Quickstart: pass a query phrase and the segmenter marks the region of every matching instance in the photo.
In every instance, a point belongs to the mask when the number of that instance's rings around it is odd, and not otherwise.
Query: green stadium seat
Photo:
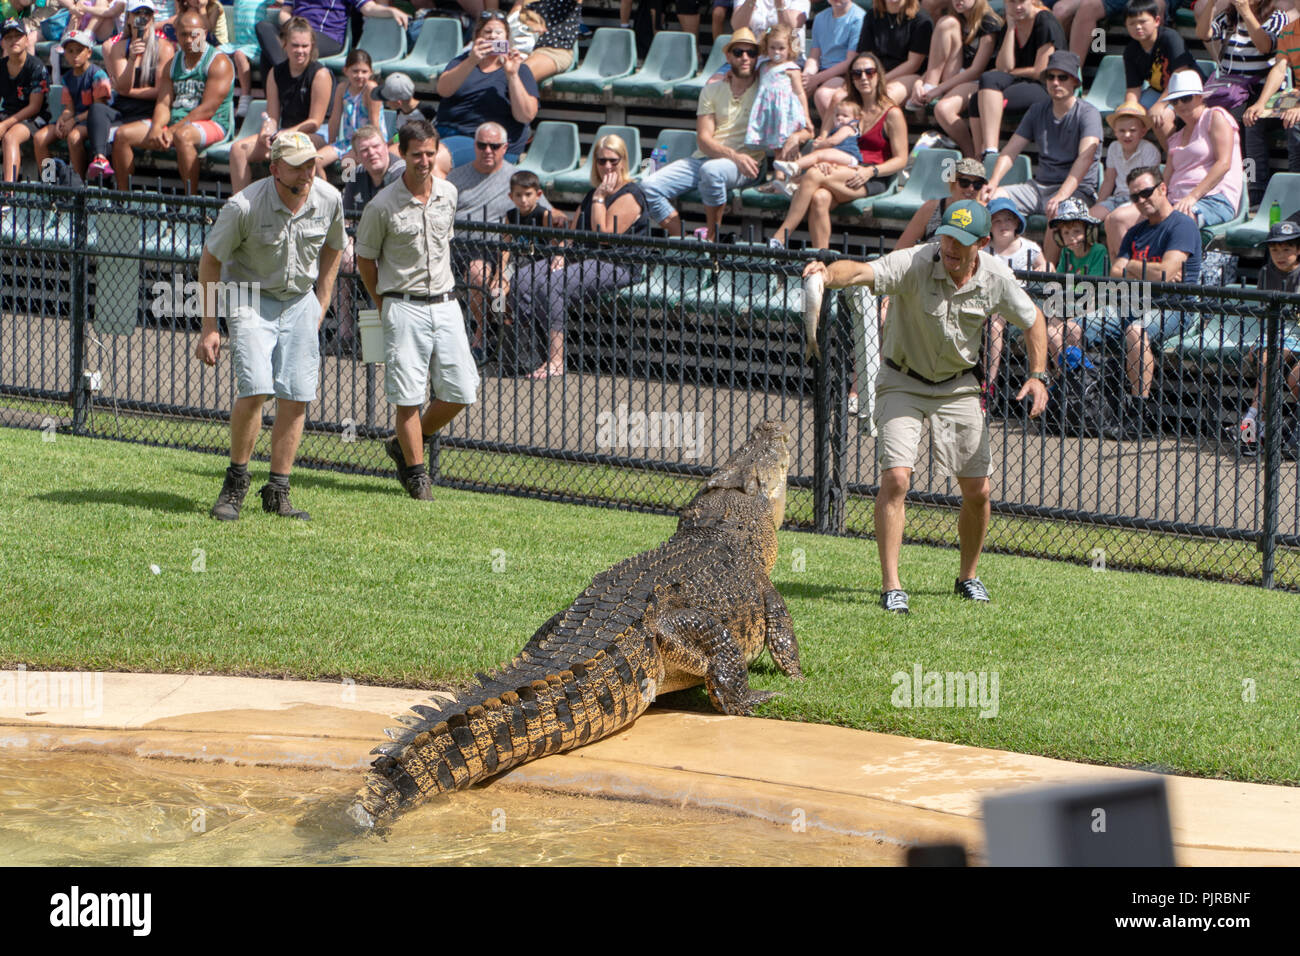
[[[703,68],[696,77],[679,82],[673,88],[672,93],[673,99],[696,101],[699,96],[708,78],[718,71],[726,62],[724,49],[731,37],[730,33],[714,39],[709,56]]]
[[[1122,55],[1108,55],[1103,57],[1094,75],[1091,85],[1083,98],[1084,102],[1090,103],[1102,113],[1103,117],[1114,111],[1123,101],[1126,91],[1125,73]]]
[[[684,294],[689,290],[696,294],[709,287],[713,279],[712,270],[685,263],[666,262],[652,266],[643,279],[618,289],[615,294],[617,300],[632,307],[651,309],[662,308],[675,309],[681,304]],[[693,257],[688,262],[698,261]]]
[[[1233,218],[1227,222],[1216,225],[1201,228],[1201,232],[1203,247],[1208,248],[1214,240],[1225,236],[1233,228],[1245,224],[1248,218],[1249,204],[1249,185],[1244,170],[1242,176],[1242,189],[1238,212]]]
[[[385,76],[399,72],[410,76],[416,83],[428,83],[436,80],[448,63],[459,54],[464,44],[459,19],[431,17],[425,19],[414,46],[406,56],[398,60],[384,64],[380,71]]]
[[[1032,177],[1032,162],[1028,156],[1021,154],[1016,157],[1010,170],[998,184],[1004,186],[1014,185],[1028,182]],[[989,153],[985,160],[986,175],[991,175],[997,156]]]
[[[568,122],[544,121],[538,124],[524,157],[517,167],[521,171],[525,170],[534,172],[542,182],[544,188],[548,188],[551,182],[557,174],[576,169],[581,159],[578,126]]]
[[[655,35],[642,68],[633,75],[614,80],[609,87],[616,97],[632,98],[637,97],[666,97],[677,83],[695,75],[698,63],[695,35],[664,31]]]
[[[1218,66],[1216,61],[1208,59],[1198,59],[1196,63],[1203,77],[1207,79],[1215,76],[1218,71]]]
[[[1238,368],[1249,349],[1261,341],[1263,336],[1262,319],[1257,316],[1229,316],[1208,315],[1200,325],[1168,343],[1163,350],[1166,354],[1177,354],[1183,361],[1193,363],[1201,367],[1216,365]]]
[[[551,188],[559,192],[585,194],[591,190],[592,151],[588,150],[581,167],[555,176],[552,181]],[[602,125],[596,132],[593,142],[597,141],[607,135],[618,135],[624,140],[628,152],[630,171],[635,178],[640,164],[641,151],[639,129],[628,126]]]
[[[243,121],[239,129],[232,138],[222,143],[213,145],[204,150],[201,156],[201,161],[206,164],[219,163],[228,163],[232,144],[236,140],[257,134],[260,129],[263,117],[266,111],[266,100],[251,100]]]
[[[336,55],[320,58],[319,62],[328,69],[337,74],[341,74],[346,63],[346,59],[352,48],[352,35],[351,18],[349,18],[345,33],[345,38],[342,51]]]
[[[763,269],[762,271],[744,272],[722,271],[715,285],[705,288],[693,288],[681,295],[681,303],[687,310],[706,314],[717,313],[770,320],[793,321],[802,319],[802,284],[797,277],[789,276]]]
[[[1264,196],[1256,214],[1246,222],[1231,227],[1225,232],[1226,245],[1236,248],[1255,248],[1268,236],[1271,205],[1276,201],[1280,204],[1281,216],[1284,220],[1300,210],[1300,173],[1274,173],[1268,182]]]
[[[943,198],[951,193],[944,174],[962,157],[957,150],[934,148],[919,151],[906,184],[895,194],[876,198],[871,208],[872,216],[878,219],[909,221],[924,202],[931,199]]]
[[[698,146],[697,134],[692,130],[666,129],[661,132],[652,149],[663,147],[667,153],[665,164],[681,159],[690,157],[696,150]]]
[[[366,17],[361,38],[356,47],[370,54],[375,73],[381,75],[394,64],[402,60],[407,51],[406,31],[395,20],[388,18]],[[342,75],[346,54],[344,54],[337,68],[332,65],[333,57],[329,58],[333,72]]]
[[[630,76],[636,70],[636,48],[634,30],[602,27],[595,31],[585,56],[580,65],[568,72],[549,79],[549,89],[557,92],[587,94],[600,94],[618,78]]]

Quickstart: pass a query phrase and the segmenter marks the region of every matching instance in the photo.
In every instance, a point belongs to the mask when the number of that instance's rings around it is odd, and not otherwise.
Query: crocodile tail
[[[384,823],[402,809],[434,794],[463,789],[536,757],[565,751],[608,735],[632,722],[653,701],[654,689],[640,662],[631,663],[615,649],[598,651],[590,660],[515,688],[483,696],[502,687],[501,678],[489,678],[482,686],[436,708],[420,705],[413,709],[419,718],[403,718],[404,728],[386,731],[394,741],[376,748],[377,757],[349,814],[361,825],[371,827]]]

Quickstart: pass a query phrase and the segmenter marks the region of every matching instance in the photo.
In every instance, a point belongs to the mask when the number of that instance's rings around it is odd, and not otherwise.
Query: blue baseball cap
[[[964,200],[950,204],[935,235],[949,235],[967,247],[990,235],[990,218],[988,209],[977,201]]]
[[[1018,221],[1017,235],[1023,233],[1027,226],[1027,221],[1012,201],[1005,197],[1000,197],[993,200],[987,207],[990,219],[998,212],[1011,212]]]
[[[0,27],[0,36],[7,35],[8,33],[16,31],[25,34],[25,29],[22,23],[16,19],[11,18],[4,21],[2,27]]]
[[[1300,242],[1300,225],[1290,220],[1282,220],[1272,225],[1266,238],[1260,244],[1270,244],[1278,242]]]

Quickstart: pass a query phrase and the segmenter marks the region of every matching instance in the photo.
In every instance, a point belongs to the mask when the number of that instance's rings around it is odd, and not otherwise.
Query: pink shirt
[[[1239,172],[1243,167],[1239,133],[1235,119],[1222,107],[1205,108],[1196,124],[1170,136],[1168,143],[1169,161],[1172,171],[1168,187],[1169,200],[1176,202],[1185,197],[1205,179],[1216,160],[1211,133],[1211,118],[1214,113],[1219,112],[1232,126],[1230,165],[1219,182],[1207,195],[1220,195],[1230,202],[1234,210],[1239,208],[1242,190],[1242,178]]]

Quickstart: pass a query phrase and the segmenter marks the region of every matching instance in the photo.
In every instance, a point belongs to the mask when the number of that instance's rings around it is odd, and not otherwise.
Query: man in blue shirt
[[[1166,338],[1184,333],[1196,317],[1196,313],[1153,308],[1137,310],[1131,307],[1137,302],[1148,303],[1149,295],[1142,286],[1145,282],[1197,283],[1203,258],[1200,233],[1193,218],[1173,209],[1158,167],[1137,167],[1127,177],[1131,198],[1144,218],[1124,235],[1110,273],[1114,278],[1126,280],[1128,311],[1107,307],[1099,330],[1089,329],[1090,337],[1123,337],[1126,369],[1130,389],[1123,402],[1118,423],[1105,431],[1108,438],[1140,439],[1158,410],[1155,406],[1147,409],[1155,363],[1154,347]]]
[[[865,15],[863,9],[850,0],[830,0],[830,6],[815,17],[813,22],[811,44],[803,71],[805,92],[814,98],[818,114],[825,117],[831,110],[836,90],[842,89],[851,59],[850,55],[856,48]]]

